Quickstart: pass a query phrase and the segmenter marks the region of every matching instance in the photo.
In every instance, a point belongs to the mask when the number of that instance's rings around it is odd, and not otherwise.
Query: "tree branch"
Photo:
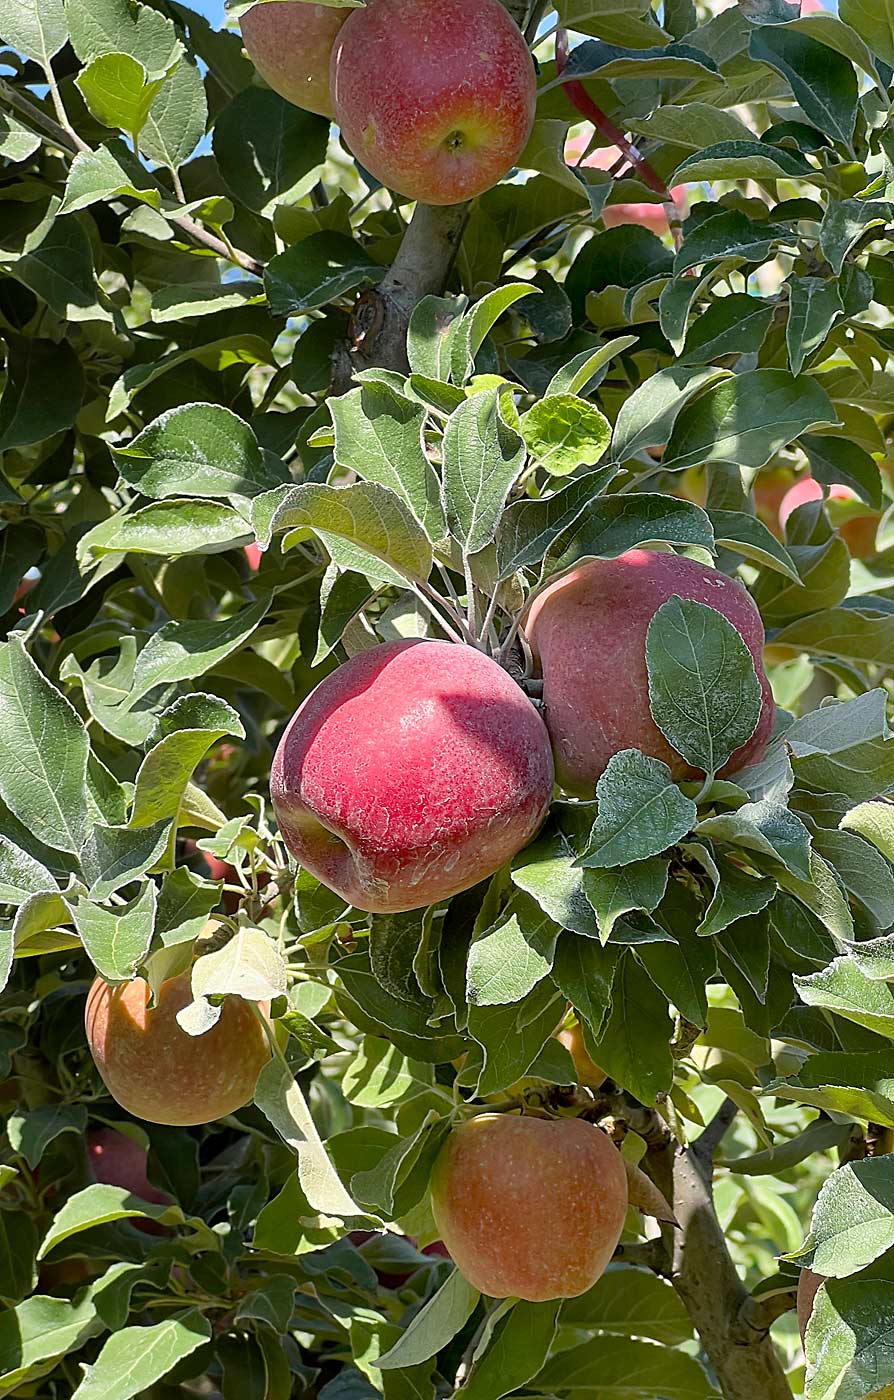
[[[692,1146],[692,1151],[710,1173],[714,1155],[722,1140],[739,1111],[738,1106],[731,1098],[726,1098],[714,1116]]]
[[[613,1256],[613,1260],[633,1266],[646,1268],[665,1278],[670,1278],[672,1269],[671,1259],[662,1239],[654,1238],[640,1243],[619,1244]]]
[[[716,1373],[725,1400],[793,1400],[778,1354],[768,1334],[765,1312],[758,1312],[759,1305],[751,1298],[736,1271],[714,1208],[710,1167],[706,1167],[706,1152],[695,1147],[679,1148],[673,1156],[673,1208],[680,1227],[674,1241],[673,1284],[687,1310]],[[715,1118],[705,1133],[718,1132],[723,1120]]]

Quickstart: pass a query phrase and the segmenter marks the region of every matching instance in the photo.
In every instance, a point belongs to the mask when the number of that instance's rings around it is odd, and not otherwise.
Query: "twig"
[[[591,97],[581,81],[570,79],[561,84],[571,104],[597,128],[611,143],[619,148],[625,158],[638,173],[646,185],[660,196],[665,208],[674,243],[678,247],[681,240],[681,213],[667,185],[643,154],[601,109]],[[555,53],[557,74],[561,77],[567,63],[569,54],[567,30],[559,27],[556,32]]]
[[[732,1099],[727,1097],[706,1127],[692,1145],[693,1154],[710,1170],[715,1153],[727,1131],[739,1111],[738,1107]]]
[[[41,66],[46,77],[52,102],[60,125],[78,149],[83,152],[89,151],[90,147],[79,135],[72,126],[67,115],[50,61]]]
[[[614,1261],[649,1269],[660,1276],[669,1278],[672,1270],[671,1260],[663,1241],[657,1237],[644,1242],[621,1244],[617,1247],[613,1256]]]

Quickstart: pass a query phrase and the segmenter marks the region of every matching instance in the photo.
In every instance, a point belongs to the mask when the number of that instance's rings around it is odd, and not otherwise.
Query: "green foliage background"
[[[568,128],[601,145],[557,81],[551,42],[540,43],[538,120],[517,174],[475,202],[443,297],[423,299],[409,322],[408,359],[333,385],[360,346],[355,302],[388,277],[412,211],[358,170],[325,121],[291,107],[257,81],[238,39],[174,0],[0,0],[4,76],[0,82],[0,326],[6,361],[0,408],[0,599],[7,639],[0,649],[0,1051],[6,1136],[0,1203],[0,1395],[86,1400],[184,1396],[420,1400],[460,1387],[469,1400],[510,1394],[691,1400],[718,1394],[716,1364],[671,1282],[640,1265],[658,1227],[631,1210],[624,1257],[582,1300],[485,1307],[445,1260],[417,1252],[434,1237],[427,1178],[454,1112],[526,1090],[557,1104],[574,1071],[552,1034],[570,1002],[613,1085],[603,1107],[630,1121],[624,1154],[648,1167],[655,1112],[684,1143],[729,1099],[739,1111],[715,1161],[714,1208],[757,1307],[784,1312],[801,1263],[832,1277],[808,1336],[809,1380],[790,1312],[774,1328],[793,1394],[854,1400],[894,1378],[888,1317],[894,1297],[894,1164],[873,1149],[894,1125],[894,746],[888,724],[894,645],[894,521],[891,477],[894,152],[889,128],[894,24],[892,0],[841,0],[840,17],[776,0],[743,0],[727,9],[686,0],[568,0],[536,17],[575,31],[567,72],[678,194],[673,236],[611,223],[616,205],[659,201],[638,170],[566,165]],[[732,780],[674,786],[662,765],[630,752],[613,761],[592,804],[558,802],[539,840],[490,883],[422,915],[360,915],[289,863],[269,810],[267,781],[275,743],[295,706],[346,655],[392,637],[481,634],[508,648],[525,597],[562,568],[642,544],[676,548],[746,580],[768,626],[780,723],[766,759]],[[211,914],[234,936],[194,976],[197,1000],[233,990],[274,1001],[286,1045],[243,1112],[197,1131],[128,1123],[175,1206],[153,1207],[88,1178],[86,1129],[125,1121],[98,1081],[83,1039],[83,1000],[95,967],[113,981],[182,971]],[[666,614],[650,659],[656,716],[669,687],[694,714],[718,677],[746,686],[752,673],[715,618]],[[803,507],[777,539],[759,492],[806,464],[820,482],[848,484],[863,504]],[[716,706],[707,731],[663,716],[670,739],[714,773],[739,741]],[[853,561],[837,527],[860,512],[876,519],[876,553]],[[678,646],[701,627],[695,670],[680,672]],[[163,1221],[167,1235],[139,1233],[141,1215]],[[204,857],[227,863],[224,889]],[[401,1233],[352,1237],[385,1222]]]

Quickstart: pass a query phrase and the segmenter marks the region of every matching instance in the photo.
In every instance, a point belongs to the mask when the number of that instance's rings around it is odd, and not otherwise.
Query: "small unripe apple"
[[[371,0],[362,8],[353,10],[338,36],[332,51],[330,79],[336,118],[345,141],[360,163],[386,186],[409,198],[443,206],[465,201],[496,185],[514,165],[532,130],[536,100],[536,78],[532,59],[520,30],[499,0]]]
[[[299,0],[269,0],[254,6],[241,17],[240,24],[244,45],[253,64],[270,88],[297,107],[332,118],[333,110],[329,79],[330,57],[335,39],[351,10],[319,4],[304,3]]]
[[[531,700],[497,663],[473,647],[446,642],[416,640],[385,643],[360,653],[326,677],[299,708],[282,737],[272,764],[270,791],[283,839],[297,861],[354,907],[374,912],[406,912],[450,897],[494,873],[531,840],[544,819],[552,794],[553,768],[547,731]]]
[[[205,1034],[195,1037],[186,1034],[175,1018],[192,1000],[191,975],[188,971],[161,984],[156,1008],[148,1009],[149,987],[142,977],[114,987],[97,976],[88,995],[85,1022],[88,1044],[102,1080],[112,1097],[129,1113],[150,1122],[178,1126],[205,1124],[237,1111],[251,1100],[258,1075],[271,1056],[265,1031],[252,1006],[235,995],[225,998],[219,1021]]]
[[[755,732],[732,756],[722,773],[731,773],[760,757],[772,732],[774,708],[770,686],[763,669],[764,630],[758,609],[744,587],[736,580],[680,555],[634,549],[614,559],[595,559],[564,575],[535,600],[526,620],[527,639],[543,677],[544,718],[552,740],[558,782],[570,793],[588,797],[614,754],[631,747],[666,763],[677,781],[696,774],[662,734],[651,715],[646,650],[647,629],[658,609],[674,595],[710,606],[732,623],[750,650],[763,695],[762,709]]]
[[[577,1296],[590,1288],[603,1273],[620,1239],[628,1203],[627,1175],[621,1155],[601,1129],[578,1118],[551,1120],[505,1114],[481,1114],[454,1130],[438,1158],[432,1180],[432,1207],[439,1233],[461,1273],[475,1288],[492,1297],[515,1297],[534,1302]]]

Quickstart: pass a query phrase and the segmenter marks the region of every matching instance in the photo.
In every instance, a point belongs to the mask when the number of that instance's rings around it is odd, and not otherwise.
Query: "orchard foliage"
[[[181,0],[0,0],[2,173],[0,595],[7,639],[0,649],[0,1052],[7,1137],[0,1174],[0,1394],[47,1400],[187,1397],[430,1400],[457,1387],[468,1400],[505,1396],[854,1400],[894,1381],[894,1157],[894,745],[888,710],[894,664],[894,369],[893,0],[841,0],[837,14],[783,0],[573,0],[513,7],[539,60],[537,119],[515,172],[464,210],[416,211],[357,165],[325,118],[294,107],[258,80],[233,23],[221,32]],[[777,713],[774,737],[758,764],[714,777],[759,721],[753,661],[717,611],[672,599],[654,621],[647,652],[651,714],[670,745],[706,778],[675,783],[666,764],[626,749],[580,801],[559,795],[538,838],[489,880],[423,912],[370,916],[348,906],[289,859],[269,806],[272,753],[293,710],[338,663],[381,641],[412,637],[478,640],[527,682],[519,626],[527,599],[564,570],[642,546],[677,551],[743,580],[762,612]],[[566,1303],[485,1300],[437,1253],[430,1178],[453,1121],[515,1102],[533,1113],[607,1121],[631,1169],[631,1205],[617,1259],[591,1290]],[[84,1002],[93,977],[160,984],[192,968],[186,1030],[207,1034],[228,994],[271,1007],[276,1042],[250,1105],[198,1129],[129,1120],[104,1090],[84,1040]],[[87,1134],[118,1126],[148,1154],[152,1191],[95,1180]],[[778,528],[778,501],[803,472],[853,495],[804,503]],[[801,1356],[791,1309],[804,1266],[824,1277]],[[575,1061],[554,1034],[567,1014],[581,1026]],[[852,559],[844,528],[859,516],[870,528]]]

